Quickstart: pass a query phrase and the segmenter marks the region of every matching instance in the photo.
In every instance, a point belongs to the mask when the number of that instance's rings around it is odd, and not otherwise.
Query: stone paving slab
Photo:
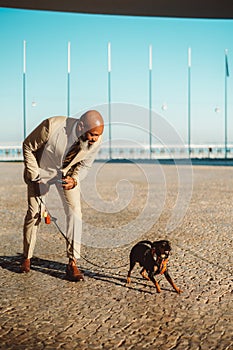
[[[186,215],[179,226],[174,231],[165,234],[165,227],[176,199],[176,178],[174,174],[174,166],[163,165],[162,169],[166,178],[166,199],[163,210],[151,229],[139,238],[155,240],[168,237],[172,243],[172,253],[169,263],[171,273],[176,283],[184,292],[180,295],[176,294],[163,276],[159,277],[163,293],[157,294],[152,284],[142,279],[136,267],[132,274],[132,283],[127,287],[125,283],[128,267],[128,257],[130,249],[134,242],[123,247],[102,249],[88,246],[82,248],[82,258],[79,263],[85,275],[85,282],[73,283],[65,279],[66,256],[64,240],[54,225],[41,224],[30,274],[24,275],[18,273],[22,249],[22,226],[26,208],[26,188],[22,179],[23,163],[0,163],[0,215],[1,223],[0,234],[1,238],[0,251],[0,349],[34,350],[47,349],[127,349],[139,350],[143,349],[180,350],[190,349],[195,350],[233,350],[232,336],[233,332],[232,317],[232,240],[233,222],[232,207],[233,185],[233,168],[227,167],[193,166],[193,191]],[[84,222],[94,224],[100,227],[119,227],[136,216],[141,209],[146,187],[146,183],[132,164],[106,164],[106,171],[102,171],[98,184],[103,198],[111,199],[116,174],[123,178],[125,174],[131,174],[135,185],[134,197],[128,207],[117,213],[100,213],[83,202],[83,214]],[[148,171],[152,170],[152,165],[147,163]]]

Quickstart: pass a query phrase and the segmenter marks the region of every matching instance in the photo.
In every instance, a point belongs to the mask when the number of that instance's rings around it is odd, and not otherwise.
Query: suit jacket
[[[89,148],[81,149],[75,157],[64,170],[62,166],[65,156],[71,145],[78,140],[77,131],[77,127],[78,119],[68,117],[59,116],[46,119],[29,134],[23,143],[23,152],[25,168],[25,181],[34,181],[41,177],[44,181],[48,181],[55,177],[68,174],[77,180],[81,180],[85,177],[95,158],[102,140],[102,136]]]

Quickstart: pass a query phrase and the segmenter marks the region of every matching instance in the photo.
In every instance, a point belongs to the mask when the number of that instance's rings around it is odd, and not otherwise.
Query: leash
[[[70,242],[60,227],[57,223],[57,218],[51,215],[51,214],[41,196],[39,196],[40,203],[45,207],[45,211],[43,216],[46,224],[51,224],[49,223],[53,222],[55,226],[60,233],[68,244],[70,244]],[[80,256],[80,257],[88,263],[92,265],[101,269],[112,270],[119,269],[128,266],[128,263],[124,265],[120,266],[112,266],[108,267],[99,265],[91,261],[84,256],[82,255],[74,249]],[[41,211],[41,207],[40,205],[40,209]]]
[[[45,213],[44,217],[45,221],[46,224],[50,224],[51,222],[52,221],[57,229],[69,245],[70,243],[68,239],[57,223],[57,219],[53,216],[52,216],[43,200],[41,196],[39,196],[40,202],[41,202],[40,207],[40,211],[41,209],[41,204],[43,204],[45,208]],[[199,259],[224,271],[226,271],[231,274],[233,272],[229,269],[226,269],[226,267],[223,268],[222,266],[198,255],[190,249],[188,249],[177,243],[179,242],[175,241],[174,240],[174,244],[181,249],[187,252],[191,255]],[[97,264],[88,259],[84,256],[79,253],[78,253],[83,260],[95,267],[106,270],[114,270],[122,268],[128,266],[128,263],[125,264],[120,266],[112,266],[108,267]],[[75,248],[73,249],[77,252]]]

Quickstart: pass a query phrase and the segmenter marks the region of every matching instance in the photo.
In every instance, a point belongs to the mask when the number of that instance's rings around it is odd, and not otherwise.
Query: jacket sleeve
[[[39,166],[36,157],[36,151],[37,151],[42,147],[43,147],[48,140],[49,136],[49,119],[46,119],[30,133],[24,141],[23,144],[23,154],[26,174],[27,178],[32,181],[39,179]]]

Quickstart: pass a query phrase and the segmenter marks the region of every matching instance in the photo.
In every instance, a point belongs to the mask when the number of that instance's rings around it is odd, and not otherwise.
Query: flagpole
[[[191,49],[189,46],[188,51],[188,155],[190,158],[191,154]]]
[[[149,48],[149,146],[150,160],[152,157],[152,45],[150,45]]]
[[[70,114],[70,42],[68,42],[68,48],[67,65],[67,115],[69,118]]]
[[[112,43],[108,42],[108,112],[109,130],[109,159],[112,159],[112,141],[111,124],[111,44]]]
[[[26,42],[24,39],[23,44],[23,132],[24,140],[26,137]]]
[[[228,113],[227,106],[227,78],[229,77],[228,60],[227,53],[228,55],[228,51],[229,50],[225,49],[225,158],[227,158],[228,146],[228,127],[227,122],[228,124],[227,111]]]

